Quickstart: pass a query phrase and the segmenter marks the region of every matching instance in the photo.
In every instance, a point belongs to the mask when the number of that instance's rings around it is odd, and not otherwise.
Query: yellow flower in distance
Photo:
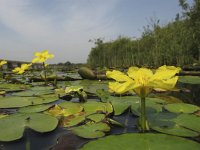
[[[3,60],[1,61],[0,62],[0,67],[7,63],[7,61]]]
[[[14,71],[12,72],[19,74],[23,74],[26,70],[30,69],[29,68],[32,64],[33,63],[29,64],[22,64],[21,67],[17,67],[11,71]]]
[[[35,53],[36,59],[35,57],[32,61],[32,63],[38,63],[36,62],[41,63],[47,62],[46,61],[47,59],[52,58],[55,56],[53,54],[49,54],[48,50],[45,50],[41,52],[37,52]]]
[[[178,79],[178,76],[174,76],[181,70],[179,67],[169,66],[164,65],[164,66],[159,67],[154,73],[149,69],[145,68],[131,67],[128,70],[127,75],[119,71],[114,70],[112,71],[107,71],[106,73],[107,77],[116,80],[116,82],[109,82],[109,88],[113,91],[119,94],[121,94],[132,90],[141,97],[145,97],[151,92],[153,88],[159,88],[169,90],[174,88]]]

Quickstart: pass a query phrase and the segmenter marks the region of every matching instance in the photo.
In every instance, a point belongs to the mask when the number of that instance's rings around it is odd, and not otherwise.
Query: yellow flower
[[[164,66],[159,67],[154,73],[149,69],[145,68],[131,67],[128,70],[127,75],[119,71],[114,70],[112,71],[107,71],[106,74],[108,78],[112,78],[116,80],[118,82],[109,82],[109,88],[113,91],[119,94],[121,94],[132,90],[141,97],[145,97],[151,92],[153,88],[159,88],[168,90],[173,89],[178,79],[178,76],[174,76],[181,70],[179,67],[169,66],[164,65]]]
[[[29,64],[22,64],[21,67],[17,67],[11,71],[14,71],[12,72],[19,74],[23,74],[26,70],[30,69],[29,68],[32,64],[33,63]]]
[[[7,61],[3,60],[1,61],[0,62],[0,67],[7,63]]]
[[[53,54],[49,54],[48,50],[45,50],[41,52],[37,52],[35,53],[36,59],[35,57],[32,61],[32,63],[38,63],[36,62],[41,63],[47,62],[46,61],[47,59],[52,58],[55,56]]]

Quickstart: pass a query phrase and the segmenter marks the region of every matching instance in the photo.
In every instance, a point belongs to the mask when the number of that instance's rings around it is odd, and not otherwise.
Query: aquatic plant
[[[5,64],[7,64],[7,61],[5,60],[1,60],[0,63],[0,67],[4,65]]]
[[[146,117],[145,100],[149,93],[155,88],[159,88],[169,90],[173,89],[178,79],[178,76],[174,76],[181,70],[179,67],[169,66],[164,65],[164,66],[159,67],[153,74],[152,70],[146,68],[130,67],[128,70],[127,75],[119,71],[115,70],[106,72],[107,77],[116,80],[116,82],[109,82],[109,86],[110,90],[115,92],[119,94],[121,94],[125,93],[129,91],[134,91],[141,99],[141,114],[139,122],[142,132],[149,129],[147,119]]]
[[[37,52],[35,53],[35,57],[36,58],[32,59],[32,63],[42,63],[43,67],[44,75],[44,79],[46,85],[47,83],[47,70],[46,69],[48,65],[46,62],[48,59],[54,58],[54,55],[53,54],[49,54],[48,50],[45,50],[41,52]]]
[[[12,71],[17,74],[22,74],[27,70],[29,69],[32,64],[32,63],[28,64],[23,64],[19,67],[14,68]]]

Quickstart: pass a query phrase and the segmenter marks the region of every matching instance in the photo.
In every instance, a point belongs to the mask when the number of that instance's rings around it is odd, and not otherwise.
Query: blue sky
[[[85,62],[90,51],[94,44],[88,41],[91,39],[103,38],[106,40],[115,40],[119,35],[139,38],[143,30],[143,27],[149,24],[150,18],[159,19],[162,26],[175,19],[176,14],[182,11],[178,4],[178,0],[0,0],[0,59],[18,60],[29,61],[33,58],[34,52],[41,51],[47,49],[56,56],[48,63],[56,63],[69,61],[75,63],[81,62],[81,63]]]

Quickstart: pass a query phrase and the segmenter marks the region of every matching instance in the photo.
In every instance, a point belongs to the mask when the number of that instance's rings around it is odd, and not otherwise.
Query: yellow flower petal
[[[126,82],[122,83],[114,82],[109,82],[109,88],[116,93],[121,94],[122,94],[131,90],[134,89],[134,82],[133,81],[131,82]]]
[[[167,66],[166,65],[159,67],[156,71],[156,72],[153,77],[153,79],[169,79],[176,75],[176,74],[180,72],[181,68],[172,66]]]
[[[175,86],[177,82],[178,78],[178,76],[175,76],[175,77],[165,80],[156,79],[150,82],[149,85],[149,86],[153,87],[158,88],[169,90],[173,89]]]
[[[153,73],[150,69],[144,68],[137,69],[137,67],[130,67],[128,71],[128,76],[135,80],[137,80],[143,78],[145,80],[150,79],[153,75]]]
[[[119,82],[128,81],[132,80],[128,77],[128,76],[121,72],[116,70],[112,70],[114,71],[108,71],[106,72],[106,76],[109,78],[111,78]]]
[[[2,66],[8,62],[4,60],[3,60],[1,61],[0,62],[0,66]]]
[[[135,75],[139,69],[138,67],[130,67],[128,70],[127,75],[128,73],[128,76],[132,78],[133,80]]]
[[[35,53],[36,59],[35,57],[32,61],[32,63],[37,63],[35,62],[42,63],[46,62],[47,59],[52,58],[55,56],[53,54],[49,54],[48,50],[45,50],[41,52],[37,52]]]
[[[32,61],[32,63],[35,63],[39,61],[39,59],[38,58],[34,58]]]

